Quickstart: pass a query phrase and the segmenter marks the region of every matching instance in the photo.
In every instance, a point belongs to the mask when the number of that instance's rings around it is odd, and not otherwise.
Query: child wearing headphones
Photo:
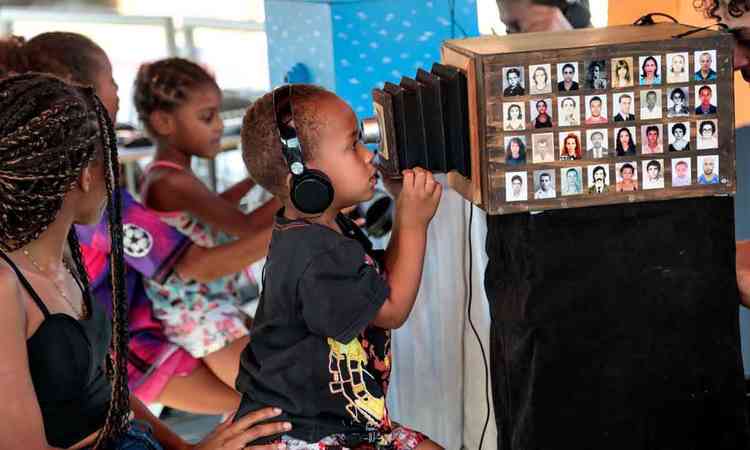
[[[404,171],[401,191],[398,195],[394,228],[387,251],[378,253],[357,226],[339,211],[373,197],[377,176],[372,153],[360,142],[358,122],[351,108],[335,94],[311,85],[285,85],[257,100],[246,112],[242,130],[243,157],[252,178],[279,198],[284,207],[277,213],[264,273],[263,291],[252,330],[253,338],[242,354],[237,387],[243,396],[237,418],[266,405],[280,408],[292,429],[269,440],[295,450],[335,448],[421,450],[442,448],[421,434],[390,421],[385,401],[391,367],[390,330],[400,327],[406,320],[414,304],[421,277],[427,228],[439,205],[442,189],[430,173],[420,168]]]
[[[239,202],[255,184],[248,178],[219,195],[209,190],[191,170],[192,157],[213,158],[220,152],[223,123],[219,115],[221,92],[213,76],[197,64],[181,58],[171,58],[141,65],[134,85],[134,102],[140,118],[157,147],[153,163],[147,167],[142,186],[142,203],[162,220],[190,239],[194,245],[225,254],[224,258],[212,258],[211,270],[195,279],[185,279],[176,270],[165,277],[145,279],[146,291],[152,303],[154,317],[162,322],[167,338],[204,362],[213,373],[230,387],[234,387],[240,354],[248,341],[247,318],[240,308],[242,304],[256,297],[257,289],[250,265],[265,256],[270,238],[273,215],[280,205],[274,200],[247,215],[239,209]],[[206,264],[200,260],[194,260],[193,264]]]

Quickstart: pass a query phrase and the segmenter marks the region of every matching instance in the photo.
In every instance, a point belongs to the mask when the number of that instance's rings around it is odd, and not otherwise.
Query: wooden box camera
[[[447,41],[442,48],[442,63],[415,76],[373,91],[376,117],[363,122],[365,140],[379,142],[380,168],[388,176],[397,176],[402,169],[421,166],[436,172],[447,172],[450,185],[473,203],[494,214],[715,195],[733,194],[736,190],[732,53],[733,40],[729,34],[669,23],[646,26],[629,26],[550,33],[536,33]]]

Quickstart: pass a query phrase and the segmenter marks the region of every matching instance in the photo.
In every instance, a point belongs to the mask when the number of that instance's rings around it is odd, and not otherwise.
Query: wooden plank
[[[469,109],[477,112],[477,118],[471,121],[479,131],[480,153],[478,158],[482,167],[482,196],[485,209],[492,215],[527,211],[717,195],[732,195],[736,190],[736,181],[732,57],[732,39],[728,34],[704,31],[683,39],[669,39],[658,42],[627,42],[622,44],[592,47],[582,46],[566,49],[557,48],[523,53],[514,52],[488,55],[476,54],[472,56],[475,61],[478,98],[484,100]],[[632,87],[596,91],[588,88],[580,77],[580,90],[568,93],[557,92],[556,64],[571,61],[578,62],[581,76],[585,73],[584,61],[605,60],[611,65],[612,58],[630,56],[638,67],[639,57],[660,55],[662,70],[666,70],[666,53],[688,52],[688,82],[668,85],[663,71],[661,84],[653,86],[640,86],[637,80]],[[560,133],[575,129],[584,138],[587,130],[601,128],[608,129],[608,148],[613,152],[615,145],[615,134],[621,126],[636,127],[637,156],[613,157],[597,160],[559,161]],[[567,197],[561,196],[560,168],[585,167],[604,163],[609,169],[611,192],[599,196],[586,194]],[[525,85],[528,89],[529,65],[551,63],[552,93],[506,97],[502,95],[502,67],[523,66]],[[703,83],[694,81],[692,75],[697,69],[694,62],[694,50],[717,50],[717,80],[708,83],[716,86],[718,113],[706,117],[695,114],[696,91]],[[637,162],[639,190],[642,186],[643,161],[660,158],[663,162],[664,188],[628,193],[614,193],[616,163],[631,161]],[[547,163],[532,163],[532,135],[539,132],[552,132],[555,137],[556,161]],[[540,130],[530,129],[530,101],[551,97],[553,105],[553,128]],[[504,164],[504,137],[524,136],[531,151],[526,164],[515,166]],[[558,128],[557,98],[569,94],[578,97],[580,127]],[[542,169],[554,169],[557,198],[549,200],[533,200],[533,172]],[[676,86],[688,88],[688,103],[691,113],[687,118],[668,118],[666,114],[668,90]],[[586,96],[595,94],[607,100],[609,124],[590,125],[584,124]],[[503,130],[502,103],[522,102],[526,116],[525,130],[509,132]],[[668,152],[668,126],[676,122],[690,122],[690,151]],[[703,119],[718,119],[719,149],[697,150],[697,127]],[[527,202],[506,202],[505,172],[526,172]],[[615,93],[633,92],[636,121],[613,124]],[[718,154],[721,183],[716,185],[697,185],[697,178],[702,173],[697,157]],[[641,94],[651,89],[660,89],[662,117],[658,119],[640,120]],[[660,125],[664,153],[641,154],[641,130],[646,125]],[[671,187],[672,158],[690,158],[693,185],[686,187]],[[635,30],[648,29],[647,36],[656,36],[653,30],[660,28],[661,36],[671,36],[676,27],[629,27],[623,35],[628,39]],[[469,44],[456,50],[448,45],[444,53],[457,59],[466,58],[472,48]],[[585,193],[588,187],[588,173],[581,176]],[[580,142],[585,150],[585,138]],[[614,39],[609,31],[607,39]],[[683,32],[687,27],[677,27]]]
[[[480,136],[478,124],[479,105],[480,103],[477,91],[477,72],[473,59],[444,47],[441,50],[441,63],[450,65],[464,72],[467,78],[468,101],[471,162],[471,179],[466,178],[456,172],[449,172],[447,184],[468,200],[479,206],[483,206],[482,188],[480,154]]]

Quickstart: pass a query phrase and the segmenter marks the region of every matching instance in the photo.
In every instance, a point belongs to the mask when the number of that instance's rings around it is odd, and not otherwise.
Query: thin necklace
[[[86,307],[85,302],[82,302],[80,309],[75,307],[65,291],[51,275],[49,278],[65,301],[71,308],[78,319],[82,319],[86,311]],[[37,262],[26,248],[22,248],[23,253],[40,273],[46,274],[46,273]],[[63,260],[63,265],[71,276],[72,278],[73,274],[67,264]]]

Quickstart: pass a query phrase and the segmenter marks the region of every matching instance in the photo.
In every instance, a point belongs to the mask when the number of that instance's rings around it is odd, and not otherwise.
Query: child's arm
[[[219,194],[219,196],[231,203],[238,206],[241,200],[255,185],[254,181],[250,177],[238,182],[223,192]]]
[[[244,214],[236,205],[210,190],[191,173],[172,169],[157,169],[152,172],[144,185],[143,202],[150,208],[160,211],[168,212],[175,211],[186,211],[218,230],[234,236],[240,237],[250,233],[256,233],[259,225],[271,226],[273,219],[273,214],[282,206],[275,198],[262,207],[248,214]]]
[[[385,263],[390,289],[390,294],[376,315],[373,324],[380,327],[390,329],[398,328],[406,321],[415,301],[421,279],[425,249],[427,228],[438,207],[442,192],[442,186],[435,181],[432,174],[420,168],[404,171],[402,189],[397,201],[394,229],[385,256]]]
[[[175,265],[173,270],[183,279],[207,283],[220,277],[239,272],[254,262],[259,260],[266,255],[272,232],[272,226],[266,226],[256,231],[229,243],[210,248],[191,245]]]

